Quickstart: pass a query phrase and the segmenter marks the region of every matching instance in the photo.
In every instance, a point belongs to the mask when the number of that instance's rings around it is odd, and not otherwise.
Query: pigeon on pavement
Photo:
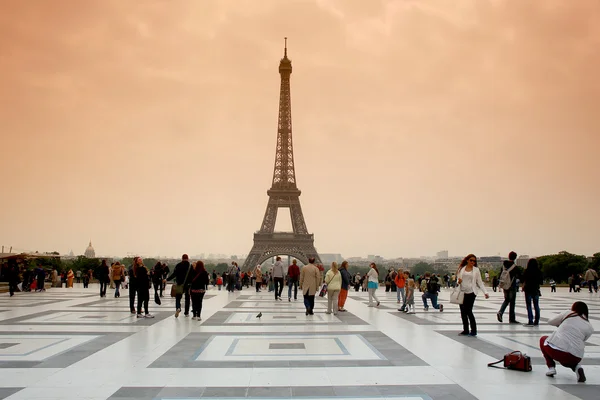
[[[258,312],[260,313],[255,317],[258,318],[260,319],[262,316],[262,312]]]

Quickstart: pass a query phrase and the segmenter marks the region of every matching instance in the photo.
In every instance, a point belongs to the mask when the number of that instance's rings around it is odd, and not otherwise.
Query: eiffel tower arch
[[[291,60],[287,56],[287,37],[284,49],[284,57],[280,60],[279,71],[281,77],[277,141],[275,163],[271,188],[267,192],[269,198],[266,210],[260,230],[254,234],[254,244],[243,265],[243,270],[248,270],[276,255],[287,255],[297,258],[300,262],[307,264],[309,258],[314,257],[317,263],[321,261],[314,245],[314,236],[308,232],[302,211],[299,198],[301,194],[296,183],[292,136],[290,77],[292,72]],[[292,226],[292,232],[274,232],[278,209],[289,209]]]

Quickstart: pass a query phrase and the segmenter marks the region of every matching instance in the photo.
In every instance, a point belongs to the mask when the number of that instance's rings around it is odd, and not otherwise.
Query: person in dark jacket
[[[300,274],[300,269],[297,264],[297,260],[295,258],[289,267],[287,272],[288,276],[288,300],[290,303],[292,296],[292,288],[294,292],[294,300],[297,300],[298,287]],[[258,292],[258,286],[257,289]]]
[[[344,307],[347,297],[352,277],[348,270],[348,261],[343,261],[341,265],[339,270],[341,275],[342,281],[340,293],[338,299],[338,311],[343,312],[348,311]]]
[[[162,283],[163,279],[163,267],[161,262],[157,262],[152,271],[151,270],[152,281],[154,289],[154,293],[155,297],[158,295],[163,298],[163,287]]]
[[[192,309],[193,315],[192,320],[201,320],[200,314],[201,314],[203,298],[210,282],[209,276],[202,261],[197,261],[194,266],[194,271],[190,273],[190,291],[192,303]]]
[[[99,281],[100,285],[100,297],[106,297],[107,284],[108,284],[110,279],[109,276],[110,272],[109,267],[106,260],[102,260],[101,266],[98,269],[97,277]]]
[[[542,271],[541,273],[537,259],[533,258],[528,261],[527,267],[522,276],[523,284],[523,290],[525,294],[525,298],[528,316],[528,322],[525,326],[529,327],[538,326],[540,318],[539,298],[540,294],[540,287],[543,281]],[[532,303],[535,310],[535,319],[532,310]]]
[[[38,291],[40,292],[45,291],[44,284],[45,284],[45,280],[46,272],[40,265],[36,270],[37,284],[36,292]]]
[[[23,280],[22,291],[24,292],[28,292],[30,291],[31,275],[31,271],[27,269],[26,268],[23,272]]]
[[[19,279],[19,267],[15,261],[11,260],[9,262],[8,272],[8,276],[9,286],[10,297],[14,296],[15,291],[19,290],[18,289]]]
[[[497,276],[494,276],[492,280],[492,288],[494,292],[497,292],[498,284],[499,284],[499,280]]]
[[[137,290],[137,281],[133,271],[134,265],[132,265],[128,271],[129,281],[128,285],[129,295],[130,310],[131,314],[136,314],[135,301]]]
[[[141,257],[134,257],[133,274],[135,277],[137,285],[137,294],[138,298],[137,307],[137,318],[154,318],[154,316],[150,314],[148,308],[149,298],[150,276],[148,269],[145,266]],[[144,308],[144,315],[142,315],[142,305]]]
[[[170,272],[170,270],[168,264],[164,263],[162,265],[163,276],[162,285],[163,292],[166,288],[167,277],[169,276]]]
[[[190,297],[189,286],[188,282],[192,267],[189,262],[189,258],[187,254],[182,255],[182,261],[176,265],[174,270],[172,274],[167,278],[167,281],[171,281],[174,277],[177,285],[183,285],[184,289],[183,295],[179,294],[176,295],[176,310],[175,317],[177,318],[181,311],[181,299],[184,294],[185,298],[185,310],[184,314],[187,318],[189,316],[190,302]]]
[[[515,310],[516,300],[516,294],[518,289],[517,284],[517,280],[519,277],[519,271],[517,266],[511,270],[509,269],[515,265],[515,261],[517,257],[517,253],[512,250],[509,254],[509,260],[505,260],[503,264],[503,269],[510,270],[511,286],[509,289],[503,289],[504,295],[504,301],[500,309],[497,314],[497,318],[499,322],[503,322],[502,316],[508,305],[509,307],[509,323],[519,323],[516,320]]]

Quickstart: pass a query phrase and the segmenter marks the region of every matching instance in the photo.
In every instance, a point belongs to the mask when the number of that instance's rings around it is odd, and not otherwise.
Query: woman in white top
[[[333,262],[330,270],[326,274],[325,279],[325,283],[327,286],[327,292],[328,306],[326,314],[331,314],[333,309],[334,315],[337,315],[337,311],[338,309],[337,305],[342,283],[341,273],[339,271],[337,263]]]
[[[375,294],[378,287],[379,280],[378,282],[379,273],[375,263],[371,263],[369,272],[367,274],[368,281],[367,286],[369,297],[369,302],[368,307],[373,307],[373,299],[375,299],[377,308],[380,304],[380,302]]]
[[[477,266],[477,259],[475,255],[469,253],[462,261],[457,272],[457,282],[460,288],[461,292],[464,292],[464,300],[460,307],[461,317],[463,324],[463,330],[459,335],[477,336],[477,330],[476,321],[473,312],[473,307],[478,289],[482,290],[486,299],[489,297],[482,280],[480,271]],[[469,329],[470,322],[470,331]]]
[[[546,375],[552,378],[556,373],[556,360],[565,367],[572,369],[577,374],[578,382],[585,382],[586,378],[583,369],[579,364],[584,356],[585,342],[593,335],[594,330],[588,319],[588,307],[586,303],[582,302],[575,302],[572,306],[570,310],[564,312],[548,321],[549,325],[557,326],[558,328],[552,335],[540,337],[540,348],[543,354],[549,369]]]

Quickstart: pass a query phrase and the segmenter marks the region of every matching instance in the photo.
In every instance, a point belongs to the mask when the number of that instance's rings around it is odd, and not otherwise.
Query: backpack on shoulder
[[[513,284],[513,280],[510,275],[510,273],[515,267],[516,269],[516,264],[512,264],[514,265],[507,269],[503,267],[499,280],[499,282],[498,286],[502,289],[507,290],[511,289],[511,288]]]
[[[435,293],[439,292],[440,286],[438,283],[438,282],[437,278],[430,278],[426,285],[428,293]]]

